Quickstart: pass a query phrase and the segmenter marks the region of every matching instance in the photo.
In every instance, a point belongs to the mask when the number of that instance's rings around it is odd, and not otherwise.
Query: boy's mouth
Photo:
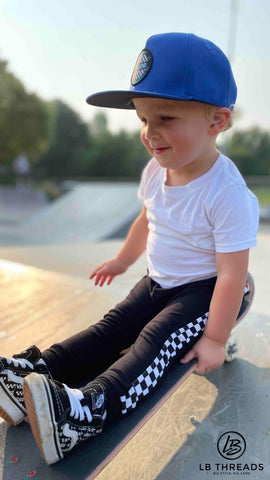
[[[169,147],[162,147],[160,148],[153,148],[153,150],[154,154],[158,155],[169,149]]]

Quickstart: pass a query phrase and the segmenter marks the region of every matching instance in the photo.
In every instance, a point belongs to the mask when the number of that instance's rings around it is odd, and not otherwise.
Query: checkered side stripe
[[[183,347],[183,343],[189,343],[191,337],[197,337],[200,331],[204,330],[207,320],[209,312],[208,312],[201,317],[172,333],[163,345],[157,357],[155,357],[153,361],[139,377],[133,382],[131,387],[128,391],[127,395],[121,396],[120,399],[122,406],[122,415],[137,407],[137,402],[148,394],[157,385],[159,377],[161,378],[166,368],[169,366],[171,358],[175,357],[177,353]]]

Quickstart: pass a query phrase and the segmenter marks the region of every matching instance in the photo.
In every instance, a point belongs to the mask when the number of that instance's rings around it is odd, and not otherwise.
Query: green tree
[[[98,112],[95,116],[93,120],[90,125],[90,130],[91,134],[95,137],[101,137],[108,133],[108,121],[106,116],[107,115],[102,112]]]
[[[45,149],[47,138],[47,129],[45,104],[37,95],[28,93],[20,80],[7,70],[7,61],[0,60],[0,160],[0,164],[11,165],[14,157],[22,152],[26,152],[31,158],[41,153]]]
[[[257,127],[254,127],[244,131],[236,131],[232,136],[228,146],[228,155],[235,163],[243,175],[270,175],[270,133]]]
[[[50,120],[49,143],[48,148],[39,159],[37,166],[39,173],[46,176],[55,176],[80,175],[82,167],[81,163],[84,152],[89,143],[89,134],[86,126],[77,113],[72,110],[67,104],[59,100],[56,100],[50,103]]]
[[[99,131],[99,135],[92,138],[91,146],[88,150],[85,156],[85,172],[86,176],[113,178],[117,178],[138,179],[140,175],[142,167],[149,156],[141,143],[140,138],[138,133],[129,133],[123,130],[115,134],[105,130],[103,136]]]

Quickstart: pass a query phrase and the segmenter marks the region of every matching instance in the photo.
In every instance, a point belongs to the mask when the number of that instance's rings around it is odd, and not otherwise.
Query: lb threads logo
[[[136,85],[144,79],[150,70],[152,65],[153,59],[151,51],[148,49],[144,49],[140,54],[135,65],[131,80],[131,84],[134,86]]]
[[[244,437],[240,434],[234,431],[230,431],[223,434],[219,437],[217,444],[217,448],[220,455],[224,458],[230,460],[234,460],[240,458],[244,453],[246,449],[246,443]]]
[[[234,431],[227,431],[219,436],[216,445],[218,454],[227,461],[212,463],[199,463],[199,471],[203,471],[204,473],[216,475],[250,475],[255,472],[264,471],[264,464],[260,463],[239,461],[240,458],[245,454],[247,446],[244,436],[238,432]]]

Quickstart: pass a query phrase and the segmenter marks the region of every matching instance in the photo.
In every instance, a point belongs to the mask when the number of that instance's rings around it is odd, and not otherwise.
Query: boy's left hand
[[[198,365],[196,369],[197,373],[202,375],[212,370],[220,367],[224,363],[225,359],[225,350],[224,345],[222,345],[216,341],[209,338],[203,335],[187,354],[180,360],[180,363],[186,363],[190,361],[195,358],[199,359],[198,360]]]

